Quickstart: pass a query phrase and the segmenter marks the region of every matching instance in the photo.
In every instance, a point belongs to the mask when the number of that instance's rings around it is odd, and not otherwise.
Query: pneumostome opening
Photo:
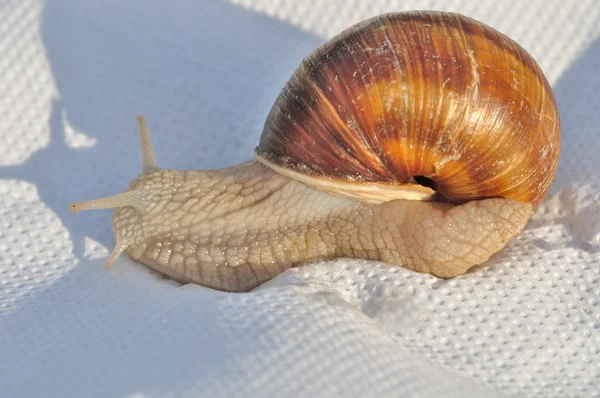
[[[427,177],[423,176],[415,176],[414,179],[417,184],[430,188],[436,191],[438,190],[438,184],[433,180]]]

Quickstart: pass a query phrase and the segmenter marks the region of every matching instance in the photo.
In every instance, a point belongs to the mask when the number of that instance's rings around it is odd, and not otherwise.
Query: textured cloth
[[[600,7],[596,1],[485,1],[239,0],[233,4],[215,0],[151,1],[0,0],[0,391],[3,396],[35,397],[190,396],[295,396],[518,397],[600,397],[600,73]],[[249,294],[225,294],[194,285],[180,285],[122,256],[110,271],[102,266],[114,244],[108,210],[71,215],[68,203],[122,192],[141,169],[141,156],[134,116],[141,111],[147,116],[160,166],[181,169],[202,169],[228,166],[250,159],[271,104],[303,56],[351,23],[386,11],[433,9],[456,11],[481,20],[514,38],[536,58],[555,90],[563,126],[563,152],[551,193],[521,235],[484,265],[463,276],[447,281],[374,262],[338,260],[291,270]]]

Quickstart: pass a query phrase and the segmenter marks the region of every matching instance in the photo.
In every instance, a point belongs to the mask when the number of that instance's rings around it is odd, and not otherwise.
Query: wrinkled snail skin
[[[516,43],[481,23],[454,13],[414,12],[382,15],[353,26],[308,55],[282,90],[267,118],[253,161],[219,170],[183,171],[158,168],[144,117],[138,116],[143,157],[143,171],[122,194],[70,205],[72,211],[115,208],[111,222],[117,245],[105,265],[111,266],[122,253],[180,282],[198,284],[222,291],[243,292],[255,288],[292,267],[340,257],[375,260],[444,278],[455,277],[488,260],[521,232],[543,198],[555,174],[560,150],[560,123],[552,91],[535,61]]]

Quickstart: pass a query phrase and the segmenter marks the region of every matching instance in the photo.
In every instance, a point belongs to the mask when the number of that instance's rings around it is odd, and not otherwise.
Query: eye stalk
[[[145,189],[133,189],[122,193],[102,198],[80,202],[72,202],[69,206],[71,212],[76,213],[81,211],[118,208],[130,206],[139,211],[143,211],[146,207],[151,193]],[[148,127],[144,116],[140,114],[136,116],[139,129],[140,138],[142,153],[142,175],[148,175],[158,170],[156,163],[154,149],[151,140]],[[106,268],[110,268],[114,262],[125,250],[132,242],[124,237],[116,236],[117,241],[115,249],[105,264]]]
[[[111,196],[83,202],[74,202],[70,204],[70,210],[74,213],[86,210],[107,209],[128,206],[132,206],[139,210],[143,209],[144,205],[144,199],[148,194],[147,190],[139,189],[135,189]],[[138,124],[142,151],[142,174],[149,174],[159,169],[157,168],[154,150],[145,118],[143,115],[139,114],[136,118]]]
[[[142,155],[142,174],[148,174],[158,169],[156,162],[154,149],[151,140],[145,117],[139,113],[136,117],[139,129],[141,145]]]
[[[145,203],[144,199],[148,196],[148,191],[141,189],[134,190],[128,191],[116,195],[88,201],[80,202],[74,202],[70,204],[70,210],[74,213],[87,210],[108,209],[129,206],[135,207],[138,210],[143,210]]]

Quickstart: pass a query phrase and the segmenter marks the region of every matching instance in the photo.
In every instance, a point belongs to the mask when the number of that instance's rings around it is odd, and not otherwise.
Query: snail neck
[[[192,282],[220,290],[245,291],[261,284],[288,268],[316,260],[329,259],[341,254],[351,255],[347,234],[342,231],[351,217],[368,217],[371,205],[320,192],[276,172],[255,160],[243,164],[218,170],[190,171],[158,170],[150,175],[142,175],[130,185],[133,191],[148,191],[154,186],[162,187],[161,191],[146,196],[149,204],[145,210],[128,207],[116,209],[113,216],[113,229],[118,241],[128,241],[126,251],[129,256],[181,282]],[[124,236],[131,230],[137,231],[135,237]]]

